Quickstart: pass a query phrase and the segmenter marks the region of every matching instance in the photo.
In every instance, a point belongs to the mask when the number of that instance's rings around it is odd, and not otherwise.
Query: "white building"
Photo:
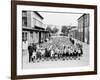
[[[43,19],[43,18],[38,12],[34,11],[22,11],[22,41],[28,41],[28,43],[40,43],[44,41],[48,36],[49,38],[49,34],[48,31],[44,30],[46,29],[42,27],[43,25],[42,21]]]

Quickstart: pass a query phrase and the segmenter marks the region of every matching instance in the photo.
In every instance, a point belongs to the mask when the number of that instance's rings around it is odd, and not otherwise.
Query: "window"
[[[27,11],[22,11],[22,26],[27,27]]]
[[[23,17],[27,17],[27,11],[22,11],[22,15]]]
[[[22,32],[22,41],[27,41],[27,32]]]
[[[32,33],[31,31],[30,36],[33,40],[33,32]]]
[[[27,17],[22,17],[22,26],[27,27]]]

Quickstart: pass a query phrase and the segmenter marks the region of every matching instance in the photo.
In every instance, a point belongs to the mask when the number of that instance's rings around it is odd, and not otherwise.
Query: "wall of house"
[[[31,12],[32,17],[31,15],[32,24],[31,22],[32,27],[36,26],[41,27],[42,27],[42,18],[41,20],[40,16],[38,16],[35,12]]]
[[[90,20],[89,19],[89,14],[86,14],[84,17],[84,42],[89,44],[90,40],[89,42],[89,26],[90,28],[89,23]]]
[[[84,19],[82,15],[78,20],[78,28],[79,36],[78,37],[80,38],[77,38],[81,41],[83,41],[83,33],[84,35],[83,31],[83,27]]]
[[[32,27],[34,28],[34,26],[42,27],[42,21],[43,19],[38,15],[34,12],[32,11],[26,11],[25,13],[24,11],[22,15],[24,15],[22,16],[27,18],[27,27],[33,28]]]
[[[79,41],[77,34],[78,36],[78,30],[73,30],[70,32],[70,36],[71,34],[74,39],[78,39]]]
[[[35,26],[42,27],[42,21],[43,19],[38,15],[35,12],[32,11],[26,11],[26,13],[27,15],[25,16],[23,15],[25,17],[27,18],[27,26],[26,26],[27,28],[30,28],[33,29]],[[39,31],[35,31],[35,30],[34,31],[26,31],[27,32],[27,38],[29,38],[27,39],[28,43],[38,43],[40,38],[39,38]],[[40,36],[41,35],[41,38],[44,34],[41,32]],[[23,31],[24,33],[25,31]],[[25,27],[25,26],[24,26]],[[43,38],[42,38],[43,39]]]
[[[27,27],[31,28],[31,12],[29,11],[27,11]]]
[[[78,20],[78,28],[79,36],[78,36],[80,41],[87,43],[89,43],[89,14],[83,14]]]

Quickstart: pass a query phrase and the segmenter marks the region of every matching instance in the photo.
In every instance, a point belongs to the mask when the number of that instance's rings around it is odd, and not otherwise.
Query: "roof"
[[[81,15],[77,20],[78,20],[83,17],[85,16],[83,15],[87,15],[85,13]]]
[[[80,16],[77,20],[78,20],[86,15],[90,15],[85,13],[84,14]]]
[[[33,28],[40,30],[45,30],[45,28],[42,28],[38,26],[36,26]]]
[[[38,29],[32,28],[34,29],[30,28],[24,27],[21,29],[24,31],[31,31],[42,32],[48,32],[48,31],[40,29]]]
[[[37,11],[33,11],[42,19],[44,19]]]

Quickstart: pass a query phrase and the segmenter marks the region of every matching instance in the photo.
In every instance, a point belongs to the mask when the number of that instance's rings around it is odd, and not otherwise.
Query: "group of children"
[[[73,46],[69,45],[63,45],[62,48],[62,50],[58,48],[60,47],[56,47],[56,48],[52,45],[49,46],[49,48],[44,47],[46,48],[42,47],[44,46],[39,45],[32,45],[33,49],[31,56],[29,57],[29,61],[30,59],[31,58],[34,63],[36,60],[51,60],[64,59],[75,59],[81,57],[83,53],[82,47],[79,47],[72,45]],[[35,46],[35,48],[33,47]]]

